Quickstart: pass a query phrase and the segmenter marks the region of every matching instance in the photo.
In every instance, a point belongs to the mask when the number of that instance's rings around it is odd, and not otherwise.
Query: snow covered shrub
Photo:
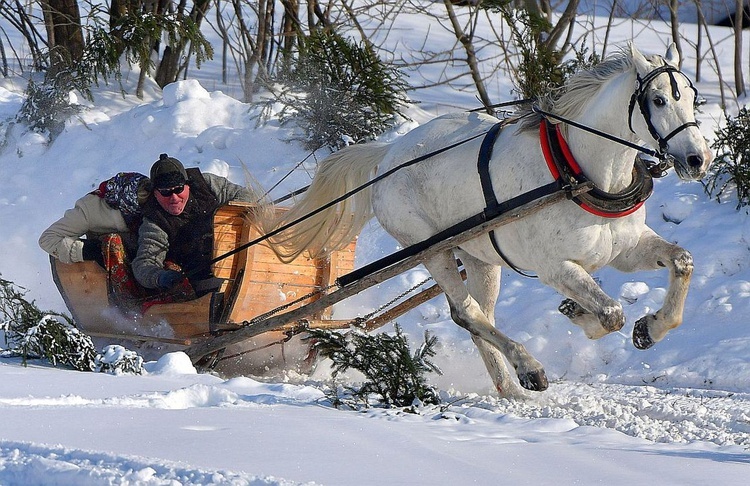
[[[12,282],[0,278],[0,327],[5,333],[6,344],[10,345],[9,353],[22,356],[25,365],[27,358],[46,359],[55,366],[59,364],[72,367],[77,370],[90,371],[94,370],[94,347],[90,338],[74,327],[70,318],[58,313],[41,311],[34,303],[24,299],[25,289],[19,289]]]
[[[91,371],[95,369],[94,363],[95,349],[90,337],[82,333],[69,322],[61,322],[53,315],[46,315],[37,324],[26,331],[19,344],[19,351],[25,362],[29,357],[34,358],[45,359],[55,366],[59,364],[71,367],[80,371]]]
[[[105,347],[101,354],[97,354],[91,338],[76,328],[69,316],[49,311],[41,311],[34,303],[25,299],[26,290],[15,286],[13,282],[0,278],[0,331],[4,331],[6,345],[11,346],[4,354],[21,356],[25,365],[28,358],[45,359],[55,366],[60,365],[69,366],[80,371],[97,371],[115,374],[122,373],[143,374],[143,358],[121,346],[112,345]]]
[[[108,345],[102,351],[102,353],[97,355],[95,359],[95,365],[96,371],[108,373],[117,375],[125,373],[130,374],[143,374],[144,370],[143,365],[143,358],[135,352],[118,345]]]
[[[407,340],[400,327],[395,325],[395,335],[384,334],[370,335],[356,330],[343,334],[325,330],[309,330],[315,348],[324,356],[332,360],[333,377],[351,368],[362,373],[367,380],[357,389],[350,388],[353,397],[367,404],[371,395],[375,395],[382,404],[388,407],[409,407],[417,400],[427,404],[439,404],[440,400],[436,389],[427,383],[425,373],[432,372],[441,374],[440,369],[428,359],[435,355],[434,348],[438,339],[425,331],[424,343],[412,355]]]
[[[81,64],[72,63],[66,49],[53,49],[50,53],[50,66],[46,71],[43,83],[37,83],[30,79],[25,92],[26,97],[16,117],[16,121],[26,124],[32,130],[39,133],[49,134],[50,140],[54,140],[63,130],[67,119],[81,111],[81,106],[73,102],[72,93],[77,91],[90,95],[89,87],[90,81],[88,74],[81,68]]]
[[[709,196],[714,197],[719,201],[726,190],[734,187],[738,200],[737,209],[750,204],[750,112],[746,107],[742,107],[736,117],[727,116],[727,125],[722,129],[718,129],[715,133],[716,137],[712,145],[716,155],[710,171],[704,184],[705,191]]]
[[[16,286],[13,282],[4,279],[0,276],[0,324],[6,333],[6,341],[19,335],[23,335],[25,331],[37,323],[45,315],[51,313],[41,311],[32,301],[30,302],[24,298],[27,290]]]
[[[32,130],[39,133],[48,133],[52,141],[64,128],[66,119],[79,112],[79,108],[70,101],[70,92],[60,88],[58,85],[45,83],[38,84],[30,80],[26,90],[26,98],[17,116],[17,121],[24,123]]]
[[[281,74],[279,80],[285,88],[270,101],[280,103],[282,107],[279,116],[281,123],[295,122],[305,133],[301,140],[307,149],[316,150],[322,147],[337,149],[349,144],[372,140],[392,126],[401,106],[407,101],[404,94],[407,86],[398,70],[382,61],[368,43],[355,44],[332,32],[316,31],[308,37],[300,48],[298,59],[290,70]]]

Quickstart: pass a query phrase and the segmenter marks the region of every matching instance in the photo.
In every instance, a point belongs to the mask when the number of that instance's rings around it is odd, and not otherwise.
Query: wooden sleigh
[[[300,258],[289,264],[281,263],[267,246],[259,244],[243,249],[217,262],[213,267],[214,275],[226,280],[219,290],[187,302],[152,304],[143,314],[128,315],[111,304],[105,269],[90,261],[65,265],[51,258],[53,278],[69,310],[80,329],[92,337],[97,345],[120,344],[137,351],[147,359],[154,359],[167,352],[182,349],[240,327],[244,323],[281,307],[285,310],[299,309],[319,299],[314,290],[328,287],[341,275],[353,269],[355,242],[344,250],[336,252],[325,259]],[[300,322],[295,322],[228,346],[213,366],[217,372],[226,376],[247,375],[270,375],[289,370],[308,372],[316,360],[308,344],[298,332]],[[250,206],[242,203],[231,203],[218,210],[214,218],[214,257],[227,254],[260,236],[248,219]],[[316,328],[346,328],[350,320],[331,320],[331,307],[305,315],[304,324]]]

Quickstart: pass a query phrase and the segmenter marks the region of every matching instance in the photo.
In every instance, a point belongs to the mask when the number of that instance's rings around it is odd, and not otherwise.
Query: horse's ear
[[[651,70],[651,67],[648,61],[645,57],[635,46],[632,42],[628,42],[631,57],[635,65],[637,72],[641,74],[645,74]]]
[[[673,41],[668,48],[666,53],[664,57],[665,62],[675,68],[679,69],[680,59],[680,55],[675,43]]]

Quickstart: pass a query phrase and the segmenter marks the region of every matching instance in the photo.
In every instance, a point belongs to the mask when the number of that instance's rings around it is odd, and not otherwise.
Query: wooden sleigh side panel
[[[96,262],[88,261],[72,264],[62,263],[54,257],[50,257],[53,279],[64,301],[74,320],[86,331],[90,330],[103,332],[109,330],[104,324],[109,305],[107,292],[106,273]]]
[[[218,262],[214,267],[214,275],[228,280],[222,290],[227,300],[224,318],[217,319],[222,323],[241,323],[288,304],[317,290],[332,285],[338,276],[353,270],[355,243],[325,259],[312,259],[302,256],[293,262],[285,264],[280,261],[266,243],[261,242]],[[223,255],[258,238],[261,234],[248,220],[248,212],[253,206],[241,203],[232,203],[222,208],[215,218],[215,256]],[[291,305],[284,310],[296,309],[318,299],[320,295],[313,295]],[[330,308],[323,312],[311,315],[312,319],[330,319]]]

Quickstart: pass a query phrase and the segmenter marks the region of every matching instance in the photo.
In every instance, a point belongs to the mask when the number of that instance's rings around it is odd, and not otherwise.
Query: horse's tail
[[[361,186],[370,180],[390,148],[389,144],[375,142],[348,146],[334,153],[322,161],[309,187],[301,199],[288,210],[273,227],[279,228],[304,217],[304,219],[270,239],[271,248],[283,262],[290,262],[307,250],[311,258],[322,257],[334,251],[345,248],[359,233],[364,225],[373,215],[371,200],[371,188],[367,187],[338,203],[309,217],[308,215],[341,196]]]

